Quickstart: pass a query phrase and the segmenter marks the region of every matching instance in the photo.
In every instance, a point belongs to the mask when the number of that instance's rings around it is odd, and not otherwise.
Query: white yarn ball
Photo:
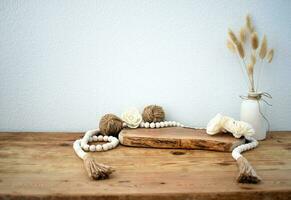
[[[155,128],[155,123],[153,122],[151,123],[150,124],[150,128]]]
[[[89,146],[90,151],[96,151],[96,149],[95,145],[90,145],[90,148]]]
[[[150,125],[149,122],[145,122],[144,126],[145,128],[149,128]]]

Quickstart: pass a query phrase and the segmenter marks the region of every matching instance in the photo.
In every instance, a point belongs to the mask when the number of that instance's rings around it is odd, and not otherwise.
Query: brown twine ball
[[[123,122],[120,118],[113,114],[105,114],[101,119],[99,123],[99,128],[101,133],[105,135],[109,135],[117,137],[119,132],[122,130],[123,126]]]
[[[143,120],[146,122],[159,122],[164,121],[165,117],[165,113],[162,107],[160,106],[154,105],[150,105],[146,107],[145,107],[142,114]]]

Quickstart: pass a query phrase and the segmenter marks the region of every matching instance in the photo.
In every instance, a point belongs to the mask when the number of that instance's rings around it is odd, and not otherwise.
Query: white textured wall
[[[163,105],[169,118],[186,124],[204,126],[218,111],[239,118],[240,100],[238,96],[247,92],[236,61],[225,46],[227,28],[232,27],[237,30],[242,23],[247,12],[252,14],[259,33],[266,32],[269,40],[276,53],[274,62],[264,70],[263,89],[273,95],[273,106],[270,110],[270,119],[273,130],[291,130],[291,36],[291,1],[273,0],[250,1],[202,0],[197,1],[181,0],[130,0],[106,0],[102,1],[66,0],[34,1],[30,0],[16,1],[0,0],[0,131],[78,131],[96,127],[101,116],[109,112],[119,114],[128,107],[135,106],[142,109],[144,105],[153,103]]]

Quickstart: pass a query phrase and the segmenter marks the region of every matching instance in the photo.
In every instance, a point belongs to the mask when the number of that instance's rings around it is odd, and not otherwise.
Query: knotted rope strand
[[[111,167],[100,163],[98,163],[87,153],[83,151],[82,147],[81,147],[85,140],[83,139],[86,137],[90,137],[96,134],[97,133],[99,133],[99,130],[95,129],[96,130],[91,130],[86,132],[83,138],[81,139],[76,140],[73,144],[73,148],[78,157],[82,159],[84,162],[84,166],[87,172],[89,177],[96,180],[104,179],[108,178],[110,174],[114,171]]]
[[[250,150],[257,147],[258,146],[258,142],[253,138],[247,138],[247,140],[251,143],[243,144],[235,148],[232,152],[232,156],[237,162],[237,163],[239,170],[239,174],[237,178],[237,182],[242,183],[258,183],[262,180],[261,179],[256,173],[254,169],[247,160],[247,159],[242,156],[241,154],[242,152]]]

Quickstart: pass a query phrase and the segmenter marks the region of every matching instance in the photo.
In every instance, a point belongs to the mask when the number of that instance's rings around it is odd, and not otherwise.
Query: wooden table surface
[[[83,163],[75,154],[72,148],[72,144],[74,140],[81,137],[82,133],[0,133],[0,199],[112,199],[221,199],[291,199],[291,132],[274,132],[269,134],[268,139],[260,143],[257,149],[244,153],[244,155],[256,169],[258,174],[262,177],[263,181],[259,185],[245,184],[238,184],[235,180],[237,173],[236,163],[232,158],[230,153],[196,150],[160,149],[125,147],[121,146],[108,152],[97,152],[92,154],[96,159],[114,167],[116,171],[108,180],[94,181],[89,179],[83,167]]]

